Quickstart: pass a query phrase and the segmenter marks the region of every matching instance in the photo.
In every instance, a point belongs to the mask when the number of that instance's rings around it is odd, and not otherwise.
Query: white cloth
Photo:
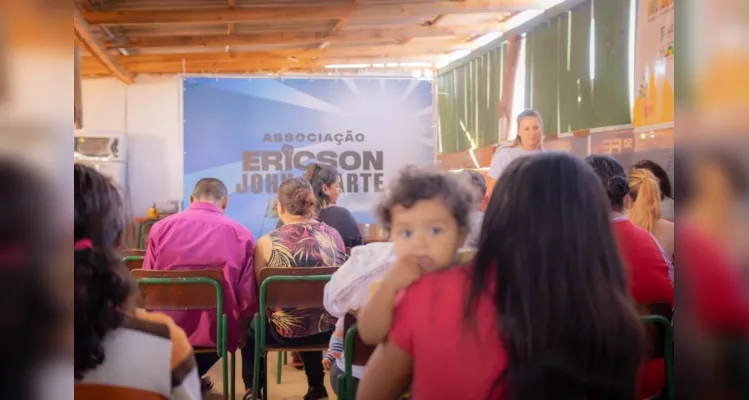
[[[369,298],[369,286],[382,277],[387,270],[396,260],[393,244],[388,242],[375,242],[366,245],[353,247],[349,259],[333,274],[331,279],[326,285],[324,293],[324,307],[332,315],[342,320],[348,310],[361,308]]]
[[[349,259],[332,275],[331,279],[326,285],[324,292],[324,307],[332,315],[338,318],[336,329],[343,332],[344,317],[347,311],[361,308],[369,298],[369,287],[376,281],[382,278],[388,269],[396,260],[393,244],[388,242],[376,242],[352,248]],[[363,377],[365,367],[352,365],[352,376],[358,379]],[[336,360],[336,364],[341,371],[345,371],[345,352],[341,352],[341,357]]]
[[[537,151],[528,151],[519,146],[513,147],[509,145],[505,145],[499,147],[493,155],[487,175],[494,180],[498,180],[500,176],[512,161],[520,157],[537,153]]]

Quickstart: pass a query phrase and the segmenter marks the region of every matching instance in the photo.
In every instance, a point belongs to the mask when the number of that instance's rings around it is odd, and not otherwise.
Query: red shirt
[[[749,334],[749,292],[745,287],[744,279],[728,255],[729,251],[720,243],[696,229],[687,227],[677,231],[680,253],[683,258],[686,299],[689,303],[691,313],[695,318],[698,325],[708,333],[717,334]]]
[[[669,264],[654,237],[625,218],[618,218],[613,221],[614,233],[616,237],[619,250],[623,259],[627,272],[629,285],[631,294],[637,304],[662,303],[669,303],[673,308],[674,300],[674,287],[673,282],[669,276]]]
[[[619,249],[625,265],[631,295],[637,304],[662,303],[674,304],[674,286],[669,274],[669,263],[653,236],[627,219],[619,217],[612,222]],[[644,364],[639,376],[638,389],[638,397],[642,399],[652,397],[665,387],[665,372],[663,359],[650,360]]]
[[[409,288],[395,309],[393,324],[389,337],[390,341],[413,357],[413,376],[411,390],[413,399],[439,399],[484,400],[491,391],[496,380],[506,367],[508,358],[499,338],[495,306],[490,296],[485,296],[477,302],[477,317],[474,326],[465,322],[465,300],[469,293],[472,270],[470,266],[459,266],[425,276]]]

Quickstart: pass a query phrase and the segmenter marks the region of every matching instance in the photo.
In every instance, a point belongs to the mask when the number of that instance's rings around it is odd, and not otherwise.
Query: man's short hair
[[[195,199],[204,200],[218,201],[228,196],[228,191],[225,185],[221,180],[214,178],[203,178],[198,181],[195,186],[192,195]]]

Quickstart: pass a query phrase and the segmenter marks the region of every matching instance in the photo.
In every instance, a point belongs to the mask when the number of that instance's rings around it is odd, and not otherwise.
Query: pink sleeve
[[[421,320],[418,315],[418,308],[417,306],[420,302],[423,285],[417,284],[397,294],[393,318],[392,327],[389,334],[389,340],[401,349],[411,355],[413,355],[414,337],[415,325]]]
[[[151,229],[148,235],[146,245],[146,252],[143,263],[141,268],[145,270],[151,270],[155,269],[157,256],[156,247],[158,240],[159,224],[155,224]]]
[[[251,233],[244,244],[245,250],[245,258],[244,263],[240,272],[240,276],[237,287],[235,292],[237,297],[236,302],[240,314],[246,317],[252,317],[258,310],[258,298],[256,276],[253,265],[254,261],[254,255],[255,243],[254,238]]]

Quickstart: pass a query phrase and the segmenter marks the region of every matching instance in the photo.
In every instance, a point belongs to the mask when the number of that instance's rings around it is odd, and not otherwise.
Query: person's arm
[[[357,399],[372,400],[386,399],[391,400],[399,397],[407,388],[413,377],[414,358],[416,357],[414,345],[417,340],[418,324],[423,322],[424,299],[430,296],[428,287],[417,283],[404,293],[403,298],[394,311],[394,323],[387,342],[380,344],[370,358],[357,391]]]
[[[157,262],[157,255],[158,257],[157,248],[160,228],[158,223],[152,227],[147,239],[146,248],[146,252],[143,263],[141,268],[145,270],[152,270],[156,268]]]
[[[254,266],[255,244],[253,235],[250,232],[243,241],[242,245],[245,253],[243,263],[241,267],[240,274],[235,290],[236,296],[236,303],[240,314],[246,318],[251,318],[258,310],[258,297],[256,277]]]
[[[266,254],[268,250],[269,242],[269,238],[267,235],[263,235],[258,241],[254,251],[253,263],[253,267],[257,280],[256,282],[258,286],[262,284],[260,280],[260,273],[262,269],[266,267],[267,263],[266,258]]]
[[[371,298],[361,310],[357,316],[357,322],[359,334],[363,342],[370,345],[377,345],[386,339],[392,325],[394,308],[396,304],[399,293],[421,277],[420,269],[416,260],[399,260],[397,264],[392,267]]]
[[[389,400],[396,399],[405,392],[412,378],[413,359],[409,353],[401,349],[395,344],[390,341],[379,345],[367,363],[366,369],[357,389],[357,400]]]

